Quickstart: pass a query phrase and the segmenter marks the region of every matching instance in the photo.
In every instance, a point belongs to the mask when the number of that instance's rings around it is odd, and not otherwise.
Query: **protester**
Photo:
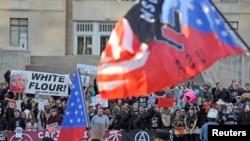
[[[165,108],[158,104],[158,98],[167,98],[161,96],[167,93],[153,92],[148,98],[144,97],[130,97],[118,100],[112,103],[108,100],[108,107],[103,107],[102,104],[91,101],[92,103],[87,104],[88,110],[88,118],[90,127],[91,141],[102,141],[103,140],[104,131],[113,131],[124,130],[123,132],[119,131],[119,134],[127,133],[132,136],[130,133],[142,130],[149,130],[155,133],[154,141],[181,141],[185,140],[189,141],[207,141],[207,126],[212,124],[217,125],[225,125],[229,124],[238,125],[250,125],[250,113],[249,109],[250,101],[247,97],[241,98],[241,88],[234,82],[231,89],[227,90],[219,82],[213,92],[207,84],[203,85],[206,89],[195,84],[197,91],[195,94],[196,98],[194,102],[190,102],[190,97],[185,94],[190,91],[195,90],[183,85],[181,89],[175,89],[176,91],[174,97],[184,97],[182,98],[177,98],[174,104],[174,107]],[[16,107],[21,107],[21,111],[15,110],[15,106],[10,101],[16,99],[13,97],[9,97],[9,91],[6,96],[10,100],[3,100],[0,106],[1,120],[0,125],[0,129],[3,130],[15,131],[15,127],[21,127],[24,129],[32,129],[34,132],[33,128],[29,128],[32,123],[36,123],[35,129],[42,131],[47,129],[49,130],[54,129],[53,126],[58,131],[63,118],[67,104],[68,97],[60,97],[56,100],[51,97],[43,97],[37,93],[35,97],[26,97],[26,95]],[[44,108],[38,110],[38,105],[39,101],[44,101]],[[26,114],[31,112],[33,112],[35,116],[27,116],[30,118],[26,118]],[[162,132],[167,133],[166,138],[160,138]],[[181,133],[177,133],[176,129],[186,129]],[[94,96],[89,90],[89,95]],[[94,128],[99,125],[103,126],[98,128]],[[235,98],[234,103],[231,97]],[[214,94],[214,99],[210,94]],[[159,134],[157,130],[161,130]],[[236,94],[236,89],[238,93]]]
[[[8,128],[9,131],[16,131],[14,130],[18,127],[21,127],[24,131],[25,127],[25,122],[20,116],[20,111],[19,110],[15,110],[14,113],[14,117],[10,120]]]
[[[171,137],[168,132],[160,130],[161,131],[157,131],[155,132],[154,141],[171,141]]]
[[[110,125],[109,118],[105,115],[103,113],[103,109],[101,108],[100,107],[97,111],[97,115],[94,116],[91,121],[91,127],[96,124],[98,123],[102,124],[105,128],[107,131]]]
[[[218,117],[218,111],[215,109],[210,109],[207,115],[208,121],[207,123],[203,124],[203,125],[200,131],[200,140],[203,141],[208,141],[208,125],[219,125],[216,121]]]
[[[102,125],[104,124],[98,123],[94,124],[91,128],[90,133],[90,137],[91,135],[90,141],[103,141],[105,130],[105,126]]]

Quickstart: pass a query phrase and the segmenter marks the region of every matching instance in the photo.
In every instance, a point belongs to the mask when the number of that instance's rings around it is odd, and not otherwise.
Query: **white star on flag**
[[[78,94],[77,90],[75,93],[76,97]]]
[[[222,31],[221,33],[223,37],[225,37],[229,34],[225,31]]]
[[[220,25],[221,21],[219,19],[215,19],[215,23],[218,25]]]
[[[209,7],[205,6],[203,6],[203,11],[206,13],[210,12],[209,11]]]
[[[196,22],[198,25],[202,25],[203,24],[201,19],[197,19]]]

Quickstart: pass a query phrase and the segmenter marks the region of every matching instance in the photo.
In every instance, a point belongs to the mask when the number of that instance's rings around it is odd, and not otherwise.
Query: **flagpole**
[[[80,90],[82,95],[82,98],[84,106],[85,113],[87,121],[86,124],[88,128],[89,126],[89,118],[86,106],[87,106],[86,103],[85,94],[83,90],[82,85],[81,77],[79,68],[77,68],[77,75],[79,76],[79,80],[77,80],[81,82],[79,82],[80,86]]]
[[[218,12],[221,16],[223,19],[228,25],[231,29],[236,35],[239,39],[245,46],[247,49],[249,53],[250,49],[250,48],[247,44],[239,34],[239,33],[235,31],[235,30],[225,17],[220,11],[214,3],[210,0],[209,0],[210,2]]]

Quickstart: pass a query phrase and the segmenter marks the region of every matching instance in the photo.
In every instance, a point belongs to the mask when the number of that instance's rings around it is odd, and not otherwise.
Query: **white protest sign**
[[[39,72],[29,71],[15,70],[11,70],[11,74],[10,76],[12,81],[10,83],[10,91],[15,92],[27,93],[34,94],[39,93],[37,94],[46,95],[63,96],[67,96],[68,94],[69,75],[65,75],[49,73]]]
[[[44,108],[45,102],[43,101],[38,101],[38,110],[44,110]]]
[[[81,73],[85,73],[95,75],[97,74],[97,66],[84,64],[77,64],[77,68],[79,69]]]
[[[23,130],[21,127],[16,127],[15,132],[15,137],[18,138],[22,138],[22,134]]]
[[[108,107],[108,100],[101,100],[99,95],[97,95],[93,97],[92,97],[91,101],[92,99],[92,104],[96,105],[97,104],[101,104],[103,108],[104,106],[104,108]]]
[[[83,86],[89,86],[90,78],[89,76],[81,75],[82,85]]]

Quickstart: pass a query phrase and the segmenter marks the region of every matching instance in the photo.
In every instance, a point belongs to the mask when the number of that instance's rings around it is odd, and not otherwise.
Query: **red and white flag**
[[[237,40],[231,32],[231,30],[225,22],[226,21],[210,0],[142,0],[133,7],[124,17],[119,20],[112,33],[104,51],[102,52],[101,59],[98,66],[97,78],[98,89],[102,99],[115,99],[133,96],[140,96],[166,88],[188,80],[212,65],[216,61],[231,55],[237,55],[242,54],[247,51],[248,47],[242,39],[238,36],[240,40]]]

